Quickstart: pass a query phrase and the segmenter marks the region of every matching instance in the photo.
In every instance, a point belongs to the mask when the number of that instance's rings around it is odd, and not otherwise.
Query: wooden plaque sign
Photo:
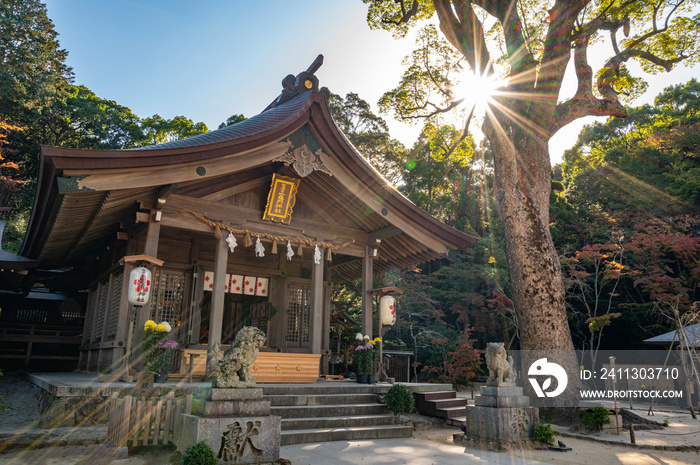
[[[276,174],[273,174],[271,187],[268,195],[266,207],[263,216],[263,220],[265,220],[287,224],[291,223],[292,210],[295,202],[298,185],[301,180],[283,176]]]

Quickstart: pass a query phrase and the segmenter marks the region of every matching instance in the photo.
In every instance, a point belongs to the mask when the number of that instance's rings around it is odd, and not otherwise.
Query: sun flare
[[[461,86],[463,90],[463,94],[464,100],[467,105],[475,105],[478,109],[482,109],[493,100],[493,97],[499,93],[499,89],[507,86],[507,81],[494,74],[489,76],[485,75],[477,75],[473,73],[465,73]]]

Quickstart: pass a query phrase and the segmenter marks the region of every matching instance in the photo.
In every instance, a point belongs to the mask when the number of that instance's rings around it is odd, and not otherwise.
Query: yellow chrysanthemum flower
[[[372,343],[376,345],[380,343],[381,342],[381,338],[380,337],[376,337],[375,339],[371,341]]]
[[[158,332],[166,332],[166,326],[162,324],[159,324],[155,326],[155,331]]]
[[[153,320],[149,320],[145,323],[144,328],[145,331],[153,330],[156,328],[156,324]]]

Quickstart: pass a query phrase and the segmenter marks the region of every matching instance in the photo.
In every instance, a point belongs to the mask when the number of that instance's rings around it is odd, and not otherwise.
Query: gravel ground
[[[5,433],[15,433],[27,430],[33,427],[39,417],[39,410],[36,395],[39,392],[39,388],[27,380],[26,376],[22,373],[5,373],[0,379],[0,394],[6,404],[6,408],[0,415],[0,432]]]

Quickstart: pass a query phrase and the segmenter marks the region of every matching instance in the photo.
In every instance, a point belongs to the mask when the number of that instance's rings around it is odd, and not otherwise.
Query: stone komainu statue
[[[240,387],[246,384],[255,383],[255,379],[251,374],[251,367],[257,357],[259,350],[266,342],[266,336],[260,329],[248,326],[243,328],[238,332],[232,345],[225,353],[221,351],[219,344],[215,344],[212,350],[212,357],[207,365],[207,379],[214,379],[214,387],[221,388],[231,388]]]
[[[515,385],[517,374],[515,370],[512,356],[507,356],[503,343],[488,343],[485,355],[486,362],[489,372],[489,376],[486,383],[493,386],[504,385]]]

